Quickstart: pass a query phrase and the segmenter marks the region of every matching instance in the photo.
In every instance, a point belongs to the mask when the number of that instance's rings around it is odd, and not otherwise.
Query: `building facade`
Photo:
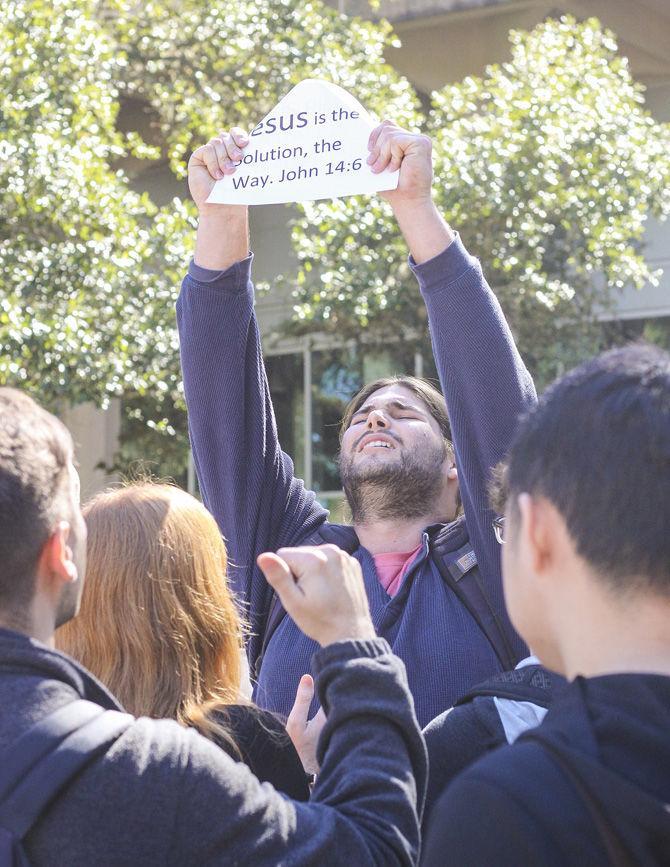
[[[595,16],[616,33],[621,53],[628,57],[633,76],[646,86],[646,105],[658,120],[670,120],[670,2],[666,0],[570,0],[554,3],[538,0],[382,0],[374,14],[391,20],[402,47],[389,49],[388,61],[424,95],[451,82],[482,73],[489,63],[504,61],[509,55],[508,33],[512,29],[531,29],[547,17],[570,13],[579,19]],[[337,471],[338,425],[344,403],[364,381],[394,372],[434,376],[433,359],[406,353],[401,345],[382,351],[367,351],[360,345],[341,345],[317,332],[293,341],[276,336],[291,306],[290,293],[272,291],[259,300],[257,309],[263,337],[270,385],[274,398],[282,445],[294,458],[297,472],[337,514],[341,504]],[[659,286],[624,292],[619,299],[614,317],[632,322],[670,316],[670,223],[650,222],[646,236],[646,257],[653,268],[665,271]],[[278,273],[290,273],[293,267],[289,233],[290,208],[281,206],[252,207],[251,227],[256,279],[271,282]],[[68,420],[78,442],[84,494],[90,494],[108,479],[94,467],[108,460],[119,421],[119,407],[116,403],[105,415],[89,408],[77,410]],[[149,171],[139,182],[160,202],[185,191],[169,175]],[[371,16],[368,0],[328,0],[341,14]],[[105,434],[91,436],[92,429]]]

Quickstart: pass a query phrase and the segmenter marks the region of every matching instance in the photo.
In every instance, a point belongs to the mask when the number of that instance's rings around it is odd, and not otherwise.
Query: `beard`
[[[55,628],[59,627],[71,620],[78,613],[80,600],[80,581],[73,584],[68,584],[64,587],[58,602],[55,618]]]
[[[80,607],[86,564],[86,532],[82,518],[80,522],[84,528],[83,532],[76,533],[77,520],[71,519],[72,535],[70,541],[72,552],[72,558],[77,570],[77,580],[64,585],[60,596],[55,614],[55,627],[57,628],[76,616]]]
[[[388,519],[414,519],[432,513],[443,490],[442,465],[447,456],[446,444],[431,446],[421,452],[409,453],[403,449],[399,460],[391,463],[374,462],[358,467],[354,465],[355,452],[347,456],[340,454],[339,465],[342,484],[352,515],[353,523],[365,523],[371,520]]]

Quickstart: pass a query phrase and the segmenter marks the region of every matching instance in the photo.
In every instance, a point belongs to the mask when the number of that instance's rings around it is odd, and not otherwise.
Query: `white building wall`
[[[105,471],[102,466],[111,466],[114,460],[120,428],[120,400],[112,400],[108,409],[104,411],[89,403],[84,404],[68,409],[60,414],[61,419],[71,432],[75,445],[75,457],[80,477],[82,502],[86,500],[95,493],[117,480],[116,476]]]

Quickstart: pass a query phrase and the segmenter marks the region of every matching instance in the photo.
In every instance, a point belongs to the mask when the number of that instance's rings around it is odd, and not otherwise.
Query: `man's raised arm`
[[[325,519],[325,513],[293,475],[293,463],[279,448],[274,416],[263,363],[250,274],[252,256],[248,253],[248,207],[207,204],[206,200],[217,179],[233,172],[248,138],[243,131],[235,128],[196,150],[189,161],[189,188],[200,213],[194,260],[184,281],[177,306],[182,366],[192,448],[204,502],[215,517],[228,544],[233,586],[247,606],[255,644],[261,641],[271,592],[254,562],[259,552],[295,543]]]
[[[387,121],[371,135],[369,161],[374,171],[401,168],[398,189],[382,194],[391,205],[411,253],[410,264],[417,277],[427,308],[434,354],[450,418],[457,461],[460,488],[470,539],[478,558],[480,570],[499,613],[506,617],[502,592],[499,549],[492,530],[487,488],[492,468],[506,456],[519,415],[537,400],[533,382],[523,363],[498,302],[483,277],[479,261],[467,253],[459,237],[450,229],[432,202],[432,170],[431,141],[425,136],[409,134]]]

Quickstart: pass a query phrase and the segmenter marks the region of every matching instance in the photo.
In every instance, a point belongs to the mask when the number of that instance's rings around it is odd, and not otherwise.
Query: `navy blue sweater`
[[[543,747],[543,743],[555,744],[570,759],[598,806],[598,813],[617,838],[619,848],[625,850],[628,859],[619,862],[644,867],[670,863],[670,676],[622,674],[577,680],[558,692],[542,724],[512,744],[487,755],[456,778],[433,809],[423,850],[423,864],[438,867],[447,861],[462,867],[537,865],[552,867],[579,865],[603,867],[612,863],[593,815],[570,779]]]
[[[318,747],[321,770],[309,804],[292,801],[274,790],[268,783],[260,784],[245,764],[233,761],[225,752],[195,732],[172,721],[142,718],[135,721],[104,755],[91,762],[50,805],[27,836],[27,852],[32,865],[259,865],[295,864],[410,865],[418,859],[419,837],[417,810],[421,811],[426,778],[426,750],[412,708],[403,668],[382,639],[369,641],[343,642],[321,649],[314,658],[319,693],[329,717]],[[107,708],[118,709],[118,703],[94,677],[70,658],[20,634],[0,628],[0,784],[5,753],[31,725],[67,703],[82,697]]]
[[[229,547],[232,585],[248,610],[253,632],[248,648],[252,673],[261,649],[272,593],[254,561],[260,552],[300,544],[325,525],[328,516],[293,473],[293,464],[279,446],[254,310],[250,257],[223,272],[208,271],[192,264],[177,304],[183,374],[193,452],[204,501],[217,520]],[[467,531],[490,595],[501,618],[506,618],[501,584],[499,547],[492,531],[486,488],[491,468],[506,454],[519,414],[535,400],[534,385],[519,356],[497,300],[485,282],[479,264],[457,239],[441,254],[418,267],[410,261],[426,303],[436,362],[450,415]],[[428,554],[428,534],[424,534],[424,545],[398,594],[391,599],[380,585],[372,556],[360,545],[354,555],[361,564],[375,627],[405,662],[419,722],[424,726],[471,686],[501,669],[492,648],[468,611],[447,587]],[[286,715],[291,708],[300,676],[308,670],[315,646],[287,616],[273,635],[263,659],[254,699],[262,706]],[[523,644],[518,640],[516,650],[523,656]]]

